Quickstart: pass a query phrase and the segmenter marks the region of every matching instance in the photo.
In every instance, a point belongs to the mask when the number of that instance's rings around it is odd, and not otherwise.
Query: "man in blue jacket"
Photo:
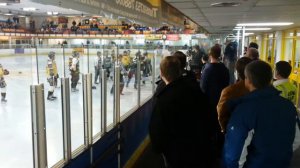
[[[289,101],[280,96],[280,92],[271,86],[272,74],[272,70],[268,63],[261,61],[254,61],[246,66],[245,73],[245,85],[250,90],[249,94],[233,102],[229,102],[228,104],[233,111],[231,118],[227,127],[227,131],[224,148],[224,163],[226,168],[237,168],[241,167],[246,168],[288,168],[293,152],[293,144],[295,137],[296,116],[297,114],[294,105]]]

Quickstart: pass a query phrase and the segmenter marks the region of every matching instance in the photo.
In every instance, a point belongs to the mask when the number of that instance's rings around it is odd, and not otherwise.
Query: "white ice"
[[[4,77],[7,83],[7,103],[0,103],[0,168],[29,168],[33,167],[32,136],[31,121],[30,85],[37,83],[36,65],[39,66],[39,83],[44,83],[45,89],[46,128],[47,136],[47,145],[48,167],[50,167],[63,158],[62,118],[62,114],[61,93],[60,88],[56,88],[54,93],[57,98],[55,101],[48,101],[46,98],[49,85],[46,79],[45,69],[47,57],[45,52],[38,51],[38,64],[36,64],[36,60],[35,53],[25,55],[19,54],[8,56],[0,56],[0,62],[4,67],[10,71],[10,74]],[[78,84],[77,88],[80,92],[71,93],[70,103],[71,107],[71,129],[72,151],[84,144],[83,119],[83,107],[82,84]],[[133,88],[134,79],[132,79],[128,88],[124,87],[123,95],[121,95],[121,115],[123,115],[131,109],[137,106],[137,90]],[[93,136],[100,132],[101,105],[100,94],[100,84],[98,84],[93,92]],[[110,91],[113,81],[108,78],[107,85],[107,125],[111,124],[113,119],[113,97]],[[152,78],[148,77],[146,84],[141,86],[141,102],[152,96]],[[58,65],[59,75],[63,78],[63,59],[61,49],[56,49],[56,60]],[[80,58],[82,73],[88,73],[87,62],[87,55]],[[93,63],[95,56],[95,52],[90,55],[90,72],[94,73]],[[65,62],[65,77],[69,77],[69,72],[67,68],[67,62],[70,54],[66,54]],[[58,86],[61,86],[59,81]]]

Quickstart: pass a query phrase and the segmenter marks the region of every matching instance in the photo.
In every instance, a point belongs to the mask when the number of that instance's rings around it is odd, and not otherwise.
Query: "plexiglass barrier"
[[[71,148],[74,157],[85,149],[84,142],[84,104],[85,96],[82,76],[91,73],[92,75],[92,102],[91,106],[92,112],[92,133],[94,141],[100,138],[103,133],[101,129],[101,121],[105,121],[100,117],[106,117],[106,124],[107,132],[112,126],[115,111],[114,106],[116,100],[115,89],[120,88],[120,110],[121,118],[134,111],[153,95],[153,91],[155,84],[155,80],[159,75],[159,66],[162,56],[162,52],[154,47],[147,47],[136,45],[119,44],[118,42],[99,45],[47,45],[31,46],[27,45],[11,46],[2,46],[0,54],[0,64],[11,73],[4,76],[7,85],[5,89],[7,93],[7,102],[1,102],[0,116],[1,120],[0,125],[1,139],[10,139],[1,145],[0,159],[1,167],[33,167],[32,141],[31,124],[30,85],[40,84],[44,84],[45,111],[46,117],[47,153],[48,167],[58,166],[58,162],[63,164],[64,152],[63,127],[66,121],[63,117],[63,113],[66,109],[63,102],[69,102],[70,112],[70,124],[71,132],[66,136],[70,136]],[[68,99],[63,99],[62,94],[65,87],[61,87],[61,79],[69,79],[69,92],[63,95]],[[119,83],[116,87],[114,83],[115,66],[119,67]],[[101,114],[102,104],[106,104],[106,115]],[[102,71],[105,73],[106,79],[101,79]],[[100,99],[103,96],[107,96],[105,100]],[[18,161],[10,159],[17,157]],[[106,90],[102,87],[105,83]],[[11,150],[17,148],[19,150]]]

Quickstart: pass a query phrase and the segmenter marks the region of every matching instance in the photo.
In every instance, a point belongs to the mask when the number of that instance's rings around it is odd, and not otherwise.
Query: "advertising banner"
[[[160,13],[158,7],[153,6],[152,4],[147,1],[141,0],[66,0],[62,1],[58,0],[31,0],[38,3],[60,6],[66,8],[70,8],[74,9],[93,14],[101,14],[102,12],[113,13],[116,17],[120,16],[137,21],[142,22],[151,26],[155,26],[159,24]]]

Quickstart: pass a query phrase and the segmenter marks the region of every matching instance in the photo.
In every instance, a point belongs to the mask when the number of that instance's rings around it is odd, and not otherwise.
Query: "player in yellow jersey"
[[[4,78],[4,75],[8,75],[9,73],[9,71],[3,68],[3,67],[0,63],[0,82],[1,98],[1,102],[5,102],[4,103],[8,101],[4,98],[6,98],[6,87],[7,85]]]
[[[47,100],[53,101],[57,98],[53,95],[54,93],[54,89],[57,85],[57,80],[58,76],[57,67],[55,59],[55,52],[52,51],[48,53],[48,57],[46,69],[47,77],[48,82],[50,86],[48,93]]]

